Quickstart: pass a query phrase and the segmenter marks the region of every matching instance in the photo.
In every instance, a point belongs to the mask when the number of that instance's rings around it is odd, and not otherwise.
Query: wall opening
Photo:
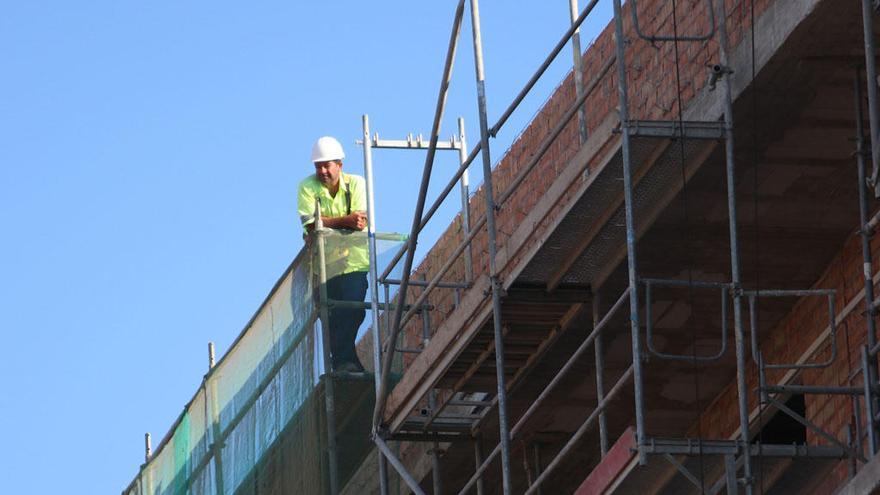
[[[777,411],[776,413],[752,439],[752,443],[760,442],[766,444],[806,444],[806,427],[787,414],[781,411]],[[785,405],[795,412],[806,417],[806,407],[803,395],[795,395],[786,401]]]

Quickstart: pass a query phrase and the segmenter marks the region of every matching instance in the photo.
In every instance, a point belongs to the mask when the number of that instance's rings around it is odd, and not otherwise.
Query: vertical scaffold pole
[[[440,446],[438,441],[434,440],[430,451],[432,459],[432,471],[433,495],[439,495],[442,493],[441,465],[440,458]],[[422,322],[422,337],[421,341],[422,349],[428,348],[431,338],[431,328],[430,313],[427,305],[423,305],[420,314]],[[437,390],[432,388],[428,394],[428,408],[432,415],[436,411],[437,405]],[[422,282],[427,282],[427,277],[423,274],[420,278]]]
[[[483,462],[483,444],[481,436],[477,435],[474,442],[474,449],[475,465],[478,470]],[[484,495],[484,485],[482,475],[480,475],[476,482],[476,495]]]
[[[335,418],[335,399],[331,357],[329,329],[330,321],[328,303],[325,246],[325,231],[321,217],[320,203],[316,199],[314,239],[317,246],[319,285],[319,303],[322,337],[325,407],[327,434],[327,442],[330,494],[334,495],[338,494],[338,473]]]
[[[580,31],[579,28],[574,31],[571,38],[573,57],[573,69],[576,94],[578,98],[583,94],[583,66],[580,38]],[[582,104],[578,112],[579,138],[581,145],[587,140],[588,136],[585,107]],[[580,14],[577,0],[569,0],[570,17],[573,24],[578,20]]]
[[[645,444],[645,423],[643,398],[642,355],[641,357],[636,248],[636,241],[633,212],[633,192],[628,114],[628,93],[626,77],[625,38],[624,40],[621,0],[614,0],[616,60],[618,71],[619,115],[621,129],[623,181],[625,205],[625,213],[630,309],[630,316],[632,347],[634,396],[636,420],[636,438],[639,451],[639,461],[643,466],[648,461],[642,449]]]
[[[502,463],[502,488],[505,495],[511,494],[511,475],[510,445],[505,376],[505,363],[500,294],[500,282],[498,276],[496,262],[496,241],[495,206],[493,191],[485,85],[479,10],[478,0],[470,0],[474,54],[481,139],[481,149],[484,179],[484,188],[488,237],[489,263],[489,276],[491,288],[496,366],[499,429]]]
[[[870,182],[875,190],[875,196],[878,191],[878,174],[880,174],[880,105],[878,100],[876,58],[876,51],[874,35],[873,17],[874,13],[871,0],[862,0],[863,33],[864,39],[865,63],[869,116],[871,153],[872,161],[872,171]]]
[[[146,472],[146,480],[145,482],[147,493],[150,494],[154,493],[153,486],[152,472],[149,466],[149,462],[152,457],[151,435],[148,431],[144,436],[145,446],[145,462],[142,469]]]
[[[208,395],[208,402],[210,405],[210,416],[212,436],[213,441],[210,446],[214,464],[215,493],[219,495],[225,494],[223,470],[222,454],[224,443],[221,439],[220,410],[217,386],[217,380],[209,376],[207,380],[207,385],[206,392]],[[214,368],[215,362],[215,348],[213,342],[209,342],[209,370]]]
[[[145,463],[147,463],[151,460],[152,454],[151,435],[148,431],[144,436],[145,444],[145,453],[144,455]]]
[[[860,233],[863,258],[863,267],[865,314],[867,329],[866,336],[867,348],[873,350],[875,343],[876,328],[874,303],[873,264],[868,223],[869,219],[868,186],[866,174],[864,128],[863,103],[860,68],[856,68],[854,80],[854,97],[856,128],[856,153],[858,173],[858,182],[860,217]],[[876,422],[872,414],[868,414],[866,426],[868,434],[869,451],[872,457],[876,454],[877,446],[877,437]],[[877,384],[877,370],[875,365],[876,361],[868,353],[864,379],[866,384]],[[875,410],[875,399],[872,386],[865,386],[865,392],[866,409],[870,412]]]
[[[460,180],[461,204],[462,238],[467,238],[470,231],[469,187],[469,173],[466,168],[462,173]],[[459,157],[460,165],[462,165],[467,161],[468,155],[468,151],[465,129],[464,119],[459,116],[458,121]],[[469,244],[464,251],[465,275],[465,282],[471,283],[473,279],[472,247]]]
[[[595,367],[597,398],[597,404],[601,404],[605,398],[604,379],[604,372],[603,337],[600,332],[596,337],[594,343]],[[603,408],[598,417],[601,456],[604,457],[608,451],[608,439],[606,414]],[[592,305],[593,321],[594,329],[598,326],[602,319],[601,306],[601,299],[598,293],[594,291]]]
[[[378,315],[378,303],[379,299],[377,267],[376,232],[376,214],[375,210],[372,165],[372,143],[370,139],[369,116],[365,113],[362,117],[363,139],[364,169],[367,199],[368,243],[370,268],[369,275],[372,329],[374,384],[377,399],[381,380],[381,334]],[[379,471],[380,495],[388,495],[388,484],[387,465],[381,451],[377,448],[377,456]],[[377,435],[378,425],[374,421],[372,427],[372,434]]]
[[[866,419],[866,426],[868,438],[870,458],[876,457],[876,449],[875,447],[877,439],[875,430],[873,426],[876,422],[875,418],[876,412],[872,389],[870,380],[863,378],[870,375],[870,368],[871,368],[868,348],[865,345],[862,349],[863,388],[864,388]]]
[[[748,394],[746,375],[746,354],[742,310],[742,297],[740,255],[738,246],[737,217],[737,203],[735,183],[735,170],[732,91],[732,81],[728,50],[729,46],[726,25],[726,13],[724,0],[718,0],[720,14],[718,22],[720,63],[724,72],[723,91],[725,142],[725,151],[730,247],[731,279],[733,287],[733,300],[737,374],[737,389],[740,420],[740,435],[743,451],[743,463],[744,483],[746,494],[751,495],[752,491],[751,460],[749,445],[750,440]]]

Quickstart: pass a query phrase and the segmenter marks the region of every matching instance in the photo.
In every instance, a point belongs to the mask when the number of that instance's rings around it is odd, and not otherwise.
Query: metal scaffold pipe
[[[315,227],[313,233],[315,243],[317,247],[319,284],[319,300],[323,357],[324,383],[324,395],[327,437],[327,448],[330,491],[331,495],[335,495],[339,492],[338,481],[338,463],[336,439],[335,414],[335,394],[332,367],[329,330],[330,320],[328,304],[325,240],[326,233],[321,216],[320,202],[316,199],[315,212]]]
[[[413,493],[417,495],[426,495],[418,483],[407,470],[401,461],[393,453],[385,441],[377,436],[374,440],[379,449],[385,456],[401,477]]]
[[[856,157],[857,161],[860,220],[860,227],[859,231],[863,258],[863,270],[866,328],[866,339],[868,351],[865,357],[865,408],[870,412],[875,410],[876,398],[871,387],[878,382],[877,373],[876,356],[872,356],[870,351],[876,347],[876,327],[874,301],[873,263],[870,242],[871,234],[867,227],[869,211],[866,173],[864,132],[863,99],[860,68],[856,68],[854,82],[854,97],[856,132]],[[873,414],[866,414],[869,445],[869,450],[872,456],[877,452],[877,433],[876,422],[873,418]]]
[[[748,393],[746,375],[746,359],[745,336],[743,324],[741,274],[737,226],[737,203],[735,183],[735,164],[734,149],[732,79],[729,69],[723,80],[723,92],[725,143],[725,153],[730,250],[731,280],[733,287],[733,302],[736,362],[737,366],[737,384],[738,406],[740,418],[740,437],[744,448],[750,443]],[[724,0],[718,0],[720,17],[718,24],[720,64],[725,68],[730,68],[728,48],[729,44],[726,26],[726,12]],[[746,494],[752,495],[752,482],[751,458],[746,451],[743,456],[743,476]]]
[[[862,0],[863,35],[864,39],[865,63],[869,115],[872,168],[870,183],[874,188],[876,196],[880,186],[878,179],[880,175],[880,106],[880,98],[878,98],[878,84],[876,62],[876,47],[874,29],[874,12],[871,0]]]
[[[581,96],[584,90],[583,85],[583,65],[581,49],[579,25],[573,32],[571,37],[573,61],[574,82],[577,96]],[[578,112],[579,140],[582,145],[587,139],[588,135],[587,130],[586,113],[585,108],[581,107]],[[573,25],[578,21],[578,0],[569,0],[569,7],[571,20]]]
[[[150,461],[152,457],[151,436],[148,431],[145,435],[145,463],[144,467],[146,467],[146,463]],[[152,470],[148,469],[145,469],[146,471],[145,475],[146,479],[144,483],[146,487],[146,492],[152,494],[153,492],[153,485]]]
[[[478,470],[483,464],[483,443],[481,437],[477,436],[475,440],[474,445],[475,464]],[[477,495],[484,495],[484,485],[483,481],[482,476],[477,476],[476,481],[476,491]]]
[[[624,38],[621,0],[614,0],[615,43],[618,73],[619,117],[621,129],[623,173],[628,273],[630,304],[630,318],[632,349],[634,397],[636,418],[636,437],[640,464],[646,464],[646,458],[641,448],[646,442],[643,395],[642,361],[639,330],[638,278],[636,252],[636,239],[633,213],[633,189],[628,108],[628,97],[626,75]]]
[[[489,134],[485,88],[485,76],[483,62],[482,43],[478,0],[471,0],[471,19],[473,40],[475,72],[476,78],[484,180],[484,194],[486,205],[486,219],[488,235],[489,267],[489,278],[491,289],[496,369],[497,401],[502,462],[502,488],[505,495],[510,494],[512,489],[511,474],[510,437],[507,413],[507,398],[505,370],[505,358],[502,325],[500,286],[496,263],[497,247],[496,242],[495,205],[494,197],[489,142]]]
[[[399,292],[400,304],[394,314],[394,322],[391,327],[391,332],[385,344],[389,350],[385,353],[381,374],[380,385],[373,417],[373,424],[380,424],[387,399],[388,390],[388,377],[390,373],[397,338],[401,329],[401,323],[411,271],[420,231],[422,227],[422,217],[435,154],[440,131],[440,125],[445,109],[448,90],[452,75],[452,71],[461,27],[464,8],[464,0],[459,0],[454,16],[453,27],[451,33],[432,126],[430,143],[423,171],[421,183],[410,234],[406,250],[406,258]]]
[[[215,473],[214,483],[217,488],[218,493],[224,493],[225,484],[223,470],[223,458],[222,454],[223,448],[225,442],[222,434],[220,422],[220,410],[216,379],[206,378],[207,386],[205,390],[208,397],[209,411],[209,420],[211,425],[212,441],[209,447],[213,461]],[[214,369],[215,363],[215,347],[213,342],[209,342],[209,372]],[[207,459],[203,462],[207,463]]]
[[[605,396],[604,358],[603,341],[601,333],[596,335],[594,349],[596,384],[597,403],[602,403]],[[607,454],[609,446],[609,441],[607,431],[606,413],[601,411],[598,419],[599,423],[600,451],[602,458]],[[593,293],[592,307],[593,327],[598,327],[601,322],[601,299],[598,293]]]
[[[461,173],[460,183],[461,203],[461,216],[462,234],[465,238],[470,232],[469,181],[469,175],[466,167]],[[467,147],[464,119],[460,117],[458,121],[459,156],[460,166],[464,166],[468,162]],[[469,284],[473,281],[473,265],[470,245],[464,252],[465,282]]]
[[[865,397],[866,423],[866,427],[867,431],[870,457],[873,458],[877,453],[877,442],[876,421],[875,417],[876,411],[871,388],[871,382],[868,380],[863,380],[863,384]],[[861,355],[862,365],[862,371],[865,376],[869,375],[871,367],[870,363],[869,352],[867,346],[863,346]]]
[[[365,113],[362,117],[364,169],[367,197],[368,237],[369,263],[370,262],[369,276],[372,330],[374,385],[377,398],[379,393],[381,362],[381,339],[379,321],[379,302],[377,268],[376,231],[376,216],[374,200],[374,190],[369,118]],[[388,495],[388,485],[387,466],[380,450],[377,461],[379,470],[380,495]],[[374,422],[372,426],[372,434],[376,435],[378,425]]]
[[[145,446],[145,462],[149,462],[152,456],[151,435],[148,431],[144,436]]]

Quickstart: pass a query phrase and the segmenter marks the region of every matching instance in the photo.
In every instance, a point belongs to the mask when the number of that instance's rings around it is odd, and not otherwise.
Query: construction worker
[[[345,154],[339,141],[332,137],[325,136],[318,139],[313,146],[311,158],[316,172],[302,180],[298,187],[298,209],[305,236],[314,229],[316,200],[320,203],[320,214],[324,227],[336,230],[333,234],[325,237],[325,254],[327,274],[327,297],[332,300],[363,302],[368,288],[367,273],[369,266],[368,250],[365,236],[351,234],[356,231],[364,231],[367,225],[365,181],[363,177],[342,172]],[[356,334],[365,317],[365,309],[331,308],[329,316],[330,347],[333,371],[363,372],[364,368],[357,356],[355,348]]]

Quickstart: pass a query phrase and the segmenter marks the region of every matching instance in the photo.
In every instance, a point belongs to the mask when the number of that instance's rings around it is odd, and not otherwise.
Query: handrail
[[[709,40],[714,37],[716,27],[714,9],[711,0],[706,0],[707,5],[710,29],[708,33],[701,35],[690,36],[646,35],[641,31],[637,13],[637,7],[636,0],[631,0],[631,13],[634,29],[638,36],[643,39],[652,43],[659,41],[668,42],[668,41],[691,42],[700,42]],[[722,22],[726,21],[722,17]]]
[[[550,65],[555,59],[597,4],[599,0],[591,0],[591,2],[584,8],[579,16],[571,25],[554,47],[536,71],[495,124],[490,129],[490,135],[494,137],[510,116],[531,90]]]
[[[763,290],[744,290],[743,295],[748,297],[750,316],[751,349],[753,360],[764,368],[769,369],[811,369],[828,367],[837,359],[838,351],[836,334],[837,324],[835,311],[836,301],[836,290],[832,289],[777,290]],[[828,359],[822,362],[806,363],[764,363],[758,338],[758,323],[756,298],[763,297],[798,297],[825,296],[827,300],[829,319],[829,338],[831,349],[831,353]]]
[[[640,278],[639,281],[645,285],[645,328],[647,349],[654,355],[662,359],[696,362],[711,362],[716,361],[725,355],[727,350],[728,321],[728,303],[729,291],[733,288],[731,283],[698,281],[690,280]],[[653,336],[652,293],[652,286],[683,288],[690,290],[694,288],[711,289],[721,289],[721,333],[720,337],[721,345],[719,350],[713,355],[696,355],[696,347],[692,355],[660,352],[656,347]]]

